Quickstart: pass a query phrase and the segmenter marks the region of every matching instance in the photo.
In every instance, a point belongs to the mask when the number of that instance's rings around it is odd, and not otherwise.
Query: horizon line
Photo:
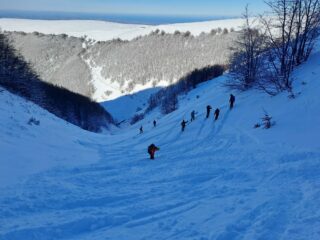
[[[229,15],[209,14],[183,14],[179,13],[175,14],[155,13],[136,13],[116,12],[100,12],[73,11],[53,10],[31,10],[11,9],[1,9],[0,7],[0,12],[11,12],[32,13],[50,13],[55,14],[53,13],[72,14],[87,14],[104,15],[133,16],[145,16],[166,17],[184,17],[205,18],[235,18],[242,17],[239,15]]]

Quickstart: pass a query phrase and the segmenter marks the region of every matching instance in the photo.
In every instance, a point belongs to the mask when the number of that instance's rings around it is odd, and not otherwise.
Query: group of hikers
[[[154,160],[154,156],[156,151],[160,150],[161,149],[154,144],[151,144],[148,148],[148,152],[150,156],[150,159]],[[235,96],[232,94],[230,94],[229,102],[229,106],[230,110],[233,109],[235,101]],[[220,113],[220,109],[218,108],[217,107],[214,113],[214,120],[217,121],[219,117]],[[209,104],[206,108],[206,117],[207,119],[211,116],[210,115],[212,108]],[[183,119],[181,123],[181,130],[183,133],[188,122]],[[196,112],[193,110],[191,113],[191,117],[190,121],[192,122],[196,120]],[[140,130],[140,134],[144,133],[143,132],[143,128],[141,125]],[[156,127],[157,123],[154,119],[153,124],[153,126]]]
[[[210,117],[210,113],[212,108],[209,104],[206,108],[206,118],[208,119]],[[218,120],[220,112],[220,110],[221,109],[217,108],[214,113],[214,117],[215,121]],[[186,126],[188,122],[183,119],[181,123],[181,129],[182,133],[184,131]],[[196,112],[193,110],[191,113],[191,120],[190,120],[191,122],[195,121]]]
[[[140,134],[144,133],[143,132],[143,126],[141,126],[139,130],[140,130]],[[156,127],[157,123],[155,119],[153,122],[153,126]]]

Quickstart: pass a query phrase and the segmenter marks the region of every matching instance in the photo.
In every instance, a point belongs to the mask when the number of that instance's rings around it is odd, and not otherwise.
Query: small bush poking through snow
[[[271,121],[272,119],[272,117],[266,112],[265,112],[263,117],[260,119],[262,119],[262,123],[256,123],[254,126],[255,129],[262,127],[264,128],[262,129],[268,129],[275,125],[275,121]]]
[[[135,114],[132,118],[130,124],[132,125],[138,122],[138,121],[142,121],[140,120],[144,119],[144,114],[142,113],[140,114]]]
[[[39,126],[40,125],[40,121],[33,117],[31,117],[28,122],[29,125],[34,125]]]
[[[260,123],[256,123],[254,126],[254,128],[260,128],[261,126],[261,124]]]
[[[268,129],[272,127],[270,126],[274,125],[271,123],[272,116],[271,118],[266,112],[265,115],[262,119],[264,127],[264,129]]]

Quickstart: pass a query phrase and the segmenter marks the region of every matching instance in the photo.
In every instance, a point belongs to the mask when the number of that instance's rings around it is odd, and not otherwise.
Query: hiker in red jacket
[[[151,158],[153,161],[155,153],[155,152],[161,149],[157,147],[153,144],[151,144],[148,148],[148,152],[150,156],[150,160]]]

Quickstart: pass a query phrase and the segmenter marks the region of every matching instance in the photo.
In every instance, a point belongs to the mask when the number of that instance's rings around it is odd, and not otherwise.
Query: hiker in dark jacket
[[[206,110],[207,108],[206,118],[209,118],[210,114],[210,112],[212,108],[210,105],[207,105]]]
[[[230,98],[229,101],[230,105],[230,109],[233,109],[235,100],[235,96],[232,94],[230,94]]]
[[[154,127],[156,127],[157,123],[155,119],[153,122]]]
[[[150,156],[150,160],[151,158],[153,161],[155,153],[155,152],[161,149],[157,147],[153,144],[151,144],[148,148],[148,152]]]
[[[143,127],[141,125],[140,130],[140,134],[144,133],[143,132]]]
[[[183,132],[185,128],[188,121],[183,120],[181,123],[181,128],[182,126],[181,131]]]
[[[194,109],[191,113],[191,122],[195,120],[195,112]]]
[[[215,117],[215,121],[218,120],[220,112],[220,110],[218,107],[215,111],[214,115]]]

